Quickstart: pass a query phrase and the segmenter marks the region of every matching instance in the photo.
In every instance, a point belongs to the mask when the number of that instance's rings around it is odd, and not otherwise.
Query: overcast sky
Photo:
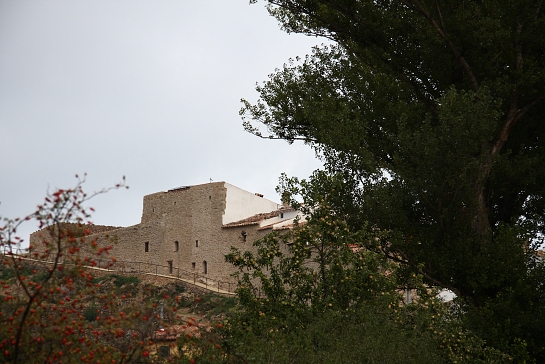
[[[321,165],[307,145],[260,139],[245,132],[238,112],[241,106],[240,98],[256,101],[255,85],[292,57],[303,56],[324,40],[300,35],[289,35],[280,30],[276,20],[269,16],[263,4],[249,5],[247,0],[241,0],[55,1],[0,0],[0,216],[13,218],[31,213],[43,199],[47,189],[71,187],[76,183],[75,174],[88,174],[85,190],[89,192],[115,184],[125,175],[130,189],[115,191],[98,197],[89,204],[97,209],[92,222],[105,225],[128,226],[141,222],[142,196],[176,187],[216,181],[225,181],[252,192],[258,192],[275,201],[280,201],[274,189],[282,172],[304,178]],[[19,230],[25,239],[38,225],[31,224]]]

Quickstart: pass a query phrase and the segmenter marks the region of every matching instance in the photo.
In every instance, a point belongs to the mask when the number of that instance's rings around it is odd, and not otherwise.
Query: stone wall
[[[231,216],[243,216],[241,210],[246,206],[252,207],[245,217],[249,217],[257,212],[267,213],[279,205],[270,201],[222,182],[215,182],[155,193],[144,197],[142,216],[140,224],[122,228],[100,226],[94,225],[82,251],[83,255],[92,255],[101,247],[112,247],[108,255],[114,257],[119,261],[140,262],[164,266],[162,274],[168,274],[171,266],[173,274],[177,274],[177,270],[206,276],[212,279],[227,281],[233,280],[230,276],[234,271],[233,266],[225,262],[224,256],[229,253],[231,246],[235,246],[243,250],[252,250],[252,242],[270,232],[270,230],[259,230],[259,224],[222,228],[226,212]],[[238,204],[236,199],[226,197],[229,190],[236,191],[236,195],[242,196],[243,204]],[[31,245],[38,246],[37,241],[42,230],[30,235]],[[96,242],[97,248],[91,250],[91,242]]]

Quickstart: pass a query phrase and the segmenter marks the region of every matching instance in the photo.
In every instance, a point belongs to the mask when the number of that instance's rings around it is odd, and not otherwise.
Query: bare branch
[[[439,19],[441,27],[444,33],[446,30],[444,29],[446,29],[443,18],[442,13],[440,9],[438,1],[436,0],[435,2],[437,14],[438,14]]]

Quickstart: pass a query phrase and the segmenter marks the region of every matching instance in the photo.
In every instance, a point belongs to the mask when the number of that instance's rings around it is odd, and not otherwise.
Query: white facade
[[[266,213],[277,210],[281,206],[277,203],[254,194],[227,183],[223,183],[226,190],[226,206],[222,221],[223,225],[244,219],[250,216],[262,213]]]

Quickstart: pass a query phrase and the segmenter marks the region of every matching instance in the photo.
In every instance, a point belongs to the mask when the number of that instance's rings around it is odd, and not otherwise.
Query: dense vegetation
[[[302,198],[297,195],[329,196],[330,213],[346,222],[350,231],[380,232],[385,234],[380,245],[361,243],[367,249],[398,263],[403,277],[419,274],[427,285],[450,289],[458,295],[459,317],[465,327],[494,347],[514,356],[515,360],[545,362],[545,304],[544,267],[534,254],[544,237],[545,128],[542,122],[545,103],[545,16],[541,1],[446,1],[424,0],[375,1],[333,0],[268,0],[269,9],[286,31],[326,37],[333,42],[316,48],[312,54],[285,65],[257,88],[260,98],[255,104],[245,103],[241,111],[247,130],[261,137],[303,141],[314,148],[325,164],[325,171],[317,172],[306,181],[284,178],[281,191],[293,201]]]
[[[307,215],[307,220],[285,234],[273,234],[255,242],[252,252],[234,250],[226,257],[238,270],[238,300],[210,298],[172,302],[161,323],[156,304],[171,295],[128,278],[94,277],[81,267],[90,261],[78,256],[88,214],[81,206],[88,198],[80,188],[56,191],[29,217],[49,227],[51,239],[43,241],[54,264],[42,272],[27,266],[14,255],[5,260],[0,279],[5,290],[0,298],[0,359],[5,362],[163,361],[148,350],[148,339],[157,326],[184,322],[174,311],[187,306],[215,311],[217,321],[203,328],[193,320],[184,321],[197,330],[178,339],[178,352],[165,360],[184,363],[232,362],[445,363],[545,363],[545,266],[536,254],[545,234],[545,123],[541,123],[545,106],[545,22],[541,0],[485,1],[387,0],[267,0],[268,8],[286,31],[326,37],[332,41],[304,58],[292,60],[257,88],[260,98],[254,105],[245,101],[241,112],[247,130],[261,137],[305,142],[316,151],[326,167],[304,180],[282,176],[279,189],[284,200]],[[21,221],[6,220],[0,243],[11,248],[17,244],[16,230]],[[436,298],[437,289],[447,288],[458,295],[453,303],[447,305]],[[79,231],[62,228],[67,221],[79,224]],[[417,296],[410,304],[403,296],[407,289]]]

